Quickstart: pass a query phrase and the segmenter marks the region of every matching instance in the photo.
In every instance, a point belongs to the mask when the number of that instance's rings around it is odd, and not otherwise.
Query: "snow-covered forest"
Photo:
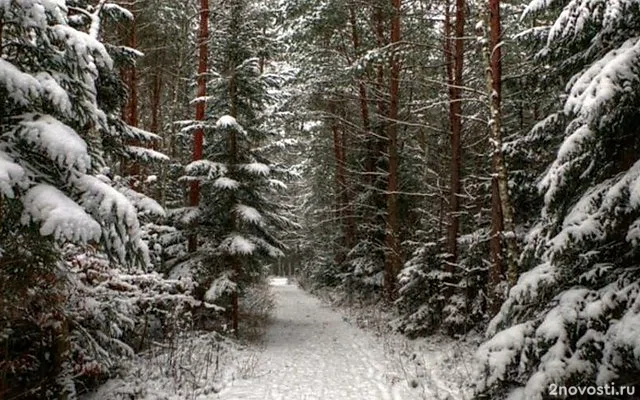
[[[0,400],[135,400],[334,399],[539,400],[557,398],[640,399],[640,304],[640,1],[629,0],[0,0]]]

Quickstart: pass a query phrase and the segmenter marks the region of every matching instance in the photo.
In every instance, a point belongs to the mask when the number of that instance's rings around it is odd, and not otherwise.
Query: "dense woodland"
[[[181,331],[207,329],[240,339],[252,314],[243,309],[245,294],[271,274],[288,270],[308,290],[329,290],[350,304],[376,304],[396,315],[390,326],[411,338],[439,333],[461,338],[471,332],[486,336],[476,355],[483,371],[476,379],[476,399],[546,399],[548,385],[640,384],[640,139],[636,137],[640,115],[640,2],[633,0],[136,0],[124,3],[101,0],[0,0],[0,399],[73,399],[115,374],[123,360]]]

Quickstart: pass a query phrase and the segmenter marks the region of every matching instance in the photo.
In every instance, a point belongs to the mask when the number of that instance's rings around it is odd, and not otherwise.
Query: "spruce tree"
[[[115,57],[132,57],[126,49],[110,54],[111,48],[100,41],[102,20],[106,15],[126,17],[127,13],[118,6],[101,2],[95,8],[81,2],[56,2],[32,0],[3,2],[0,13],[0,278],[3,360],[9,360],[9,368],[0,375],[11,383],[10,390],[34,389],[40,398],[54,394],[60,399],[75,398],[71,360],[71,326],[65,307],[67,292],[64,287],[69,270],[62,259],[64,244],[73,243],[88,248],[97,247],[108,254],[111,260],[126,265],[149,266],[147,246],[142,239],[136,208],[126,196],[116,189],[109,177],[108,161],[144,153],[126,145],[129,140],[145,141],[156,136],[126,126],[119,118],[120,100],[124,91],[115,69]],[[33,362],[20,362],[25,353]]]
[[[218,9],[216,31],[212,34],[217,37],[211,62],[213,79],[208,83],[207,110],[205,126],[205,146],[202,160],[192,162],[186,168],[186,181],[199,180],[201,187],[200,205],[193,210],[194,220],[192,226],[199,239],[198,251],[188,260],[201,285],[201,294],[207,302],[220,302],[230,305],[233,331],[238,331],[238,298],[247,284],[265,276],[265,260],[282,256],[286,247],[280,238],[281,232],[295,225],[283,214],[283,207],[277,203],[275,193],[286,185],[282,181],[287,175],[286,168],[270,161],[264,151],[274,133],[268,131],[267,107],[275,102],[274,94],[282,81],[281,77],[265,69],[264,42],[270,40],[269,26],[262,26],[264,8],[252,9],[245,0],[235,0]]]
[[[638,240],[640,209],[637,192],[639,172],[637,122],[639,117],[640,47],[637,32],[640,21],[640,7],[636,1],[584,1],[552,2],[537,0],[529,4],[525,15],[555,16],[555,20],[542,34],[544,44],[537,59],[555,66],[555,74],[567,83],[567,95],[563,109],[549,116],[534,128],[535,133],[562,138],[554,161],[540,179],[539,187],[545,196],[542,213],[528,235],[525,253],[521,259],[522,267],[527,270],[511,290],[500,312],[490,324],[488,333],[491,338],[481,346],[478,354],[484,372],[479,379],[478,398],[514,398],[531,399],[547,397],[550,384],[585,386],[614,384],[618,386],[638,384],[640,344],[637,334],[640,321],[640,286]]]

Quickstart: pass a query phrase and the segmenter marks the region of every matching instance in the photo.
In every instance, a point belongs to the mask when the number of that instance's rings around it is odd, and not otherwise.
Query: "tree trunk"
[[[500,200],[498,180],[496,175],[492,173],[491,186],[491,202],[492,206],[490,252],[492,264],[490,268],[489,281],[489,289],[490,307],[491,315],[495,315],[499,310],[503,300],[498,289],[500,284],[504,279],[504,268],[502,256],[501,234],[504,229],[501,200]],[[492,168],[495,172],[497,159],[494,154],[492,157]]]
[[[239,274],[240,270],[239,263],[236,256],[232,256],[233,275],[233,279],[236,284],[236,287],[232,294],[232,328],[237,339],[239,336]]]
[[[136,66],[134,64],[130,70],[130,84],[129,88],[130,92],[127,123],[131,126],[138,126],[138,93],[137,70]],[[133,49],[137,49],[137,40],[136,19],[134,15],[132,23],[129,41],[129,47]]]
[[[138,77],[136,64],[135,64],[130,67],[128,74],[129,96],[128,100],[126,121],[129,126],[138,127]],[[140,190],[140,174],[141,170],[140,165],[134,158],[131,163],[128,173],[130,177],[130,187],[135,190]],[[134,15],[131,27],[128,46],[133,49],[137,49],[137,40],[136,19]],[[140,142],[136,140],[131,143],[134,146],[139,146]]]
[[[506,245],[508,283],[514,286],[518,275],[517,265],[518,259],[518,252],[512,208],[508,185],[509,179],[502,149],[502,48],[500,44],[502,33],[500,14],[500,0],[489,0],[489,48],[485,50],[488,65],[487,72],[487,91],[490,97],[490,118],[489,125],[491,141],[493,146],[492,163],[493,170],[492,179],[492,202],[494,218],[497,222],[492,227],[493,241],[498,242],[492,246],[492,253],[493,265],[490,277],[494,289],[503,279],[504,269],[503,262],[499,259],[502,255],[502,238]],[[501,299],[496,298],[495,303],[501,303]],[[493,311],[497,311],[497,304]],[[498,292],[493,294],[498,297]],[[495,254],[493,249],[496,245]]]
[[[400,222],[398,198],[399,184],[398,124],[399,110],[399,88],[401,65],[397,51],[395,48],[391,61],[389,124],[387,132],[389,165],[387,187],[387,212],[386,235],[385,286],[386,296],[389,301],[395,300],[397,292],[397,287],[396,277],[402,266],[402,258],[400,244]],[[394,9],[391,26],[391,45],[397,45],[400,40],[400,30],[401,18],[400,14],[401,0],[392,0],[392,5]]]
[[[385,89],[384,80],[384,66],[379,62],[377,70],[376,87],[378,92],[377,97],[377,108],[379,123],[379,134],[378,140],[379,142],[384,135],[384,130],[385,122],[383,118],[387,114],[384,96]],[[386,43],[384,31],[385,31],[385,27],[384,14],[382,6],[377,6],[374,13],[376,39],[377,45],[379,48],[383,47]]]
[[[358,85],[360,110],[362,121],[362,126],[367,150],[364,167],[365,171],[364,181],[367,186],[371,186],[374,181],[376,155],[375,154],[375,137],[371,131],[371,127],[369,107],[369,102],[366,85],[362,79],[358,79]],[[356,13],[354,4],[350,4],[349,11],[349,19],[351,27],[352,39],[353,47],[357,58],[360,54],[360,39],[358,34]]]
[[[151,100],[152,116],[150,127],[150,131],[154,133],[158,133],[159,131],[160,108],[161,98],[162,81],[160,70],[154,74],[153,79],[152,96]]]
[[[235,255],[231,255],[231,261],[233,272],[233,282],[237,285],[232,294],[232,328],[236,337],[239,337],[239,283],[242,266],[240,259]],[[228,141],[229,163],[233,169],[237,168],[238,154],[237,138],[235,129],[230,129]],[[237,105],[237,82],[235,72],[232,72],[229,87],[230,109],[230,115],[234,118],[238,118]],[[231,227],[230,231],[234,232],[237,228],[236,220],[232,216],[231,221]],[[230,63],[233,69],[238,61],[233,54]],[[235,196],[234,195],[231,202],[235,203]]]
[[[334,149],[334,155],[336,163],[336,177],[337,217],[339,218],[344,230],[344,249],[336,254],[337,262],[340,263],[344,261],[343,250],[345,253],[355,245],[355,237],[356,227],[352,209],[350,203],[349,189],[347,180],[346,159],[346,135],[341,125],[338,121],[337,109],[334,101],[330,100],[328,104],[328,109],[331,115],[332,120],[331,127],[333,135]]]
[[[160,111],[162,82],[161,71],[156,71],[153,76],[153,83],[151,101],[151,107],[152,117],[150,127],[151,132],[158,134],[160,130]],[[160,181],[164,183],[166,174],[166,164],[163,163],[160,167]],[[163,199],[163,192],[162,185],[156,186],[156,199]],[[157,151],[159,143],[154,141],[152,148]]]
[[[490,80],[491,98],[491,134],[494,147],[494,174],[497,178],[499,198],[503,220],[503,230],[502,234],[507,246],[507,271],[508,281],[511,286],[515,285],[518,275],[518,252],[513,212],[508,185],[508,174],[503,152],[502,127],[502,55],[501,40],[502,36],[501,27],[500,0],[489,0],[490,16],[490,72],[488,76]]]
[[[3,206],[4,208],[4,195],[2,194],[0,194],[0,228],[3,224],[4,214]]]
[[[240,265],[240,261],[236,255],[231,255],[231,261],[233,272],[233,280],[236,285],[236,287],[232,294],[232,328],[236,337],[239,337],[239,282],[241,266]],[[231,166],[235,167],[237,160],[237,139],[235,130],[231,129],[229,133],[229,157]],[[231,114],[235,119],[237,116],[237,112],[235,99],[236,93],[235,80],[232,76],[230,87],[231,107]],[[231,230],[234,231],[236,228],[236,223],[235,218],[231,218],[232,224]]]
[[[181,79],[173,79],[173,84],[171,89],[172,97],[171,106],[169,107],[170,113],[168,120],[174,122],[182,109],[180,100],[181,88],[183,84]],[[165,138],[168,142],[164,141],[164,150],[171,159],[175,159],[177,156],[176,147],[176,141],[175,134],[171,128],[166,133]],[[162,207],[166,209],[167,191],[167,174],[165,173],[162,178],[161,187],[161,194],[160,199]],[[176,65],[177,65],[176,69],[181,72],[185,64],[186,55],[184,51],[180,51]],[[187,204],[186,197],[185,195],[185,204]]]
[[[208,65],[208,48],[207,43],[208,39],[209,6],[208,0],[201,0],[200,9],[199,44],[199,53],[198,76],[197,82],[198,86],[198,96],[200,100],[206,95],[206,76]],[[202,127],[198,127],[195,133],[194,139],[193,156],[193,161],[202,160],[203,148],[204,131]],[[190,198],[190,206],[195,207],[199,206],[200,190],[199,182],[195,181],[191,183]],[[205,105],[204,101],[198,101],[196,105],[196,121],[204,121],[205,113]],[[191,253],[197,250],[197,235],[194,233],[189,238],[188,249]]]
[[[498,313],[503,300],[499,288],[504,279],[504,268],[501,236],[504,229],[504,223],[497,170],[498,170],[498,153],[494,142],[496,135],[493,129],[499,128],[498,121],[494,120],[494,111],[497,109],[500,116],[501,94],[501,48],[496,46],[500,39],[500,27],[499,15],[494,12],[494,0],[489,0],[489,11],[490,39],[487,48],[483,49],[487,60],[487,88],[489,99],[491,124],[489,124],[491,141],[493,145],[492,158],[492,177],[491,196],[492,200],[491,237],[490,248],[492,265],[490,269],[489,280],[490,309],[492,316]],[[497,14],[498,21],[495,20]]]
[[[492,229],[491,250],[492,262],[490,277],[491,310],[494,314],[498,312],[503,300],[503,293],[499,291],[500,284],[504,281],[503,240],[507,246],[506,252],[507,258],[507,272],[509,285],[513,285],[517,279],[517,260],[518,254],[512,208],[508,188],[508,176],[502,148],[502,114],[501,110],[502,100],[502,53],[500,44],[501,34],[500,0],[489,0],[489,19],[490,35],[488,45],[484,50],[487,66],[486,76],[487,80],[487,91],[489,95],[490,117],[489,126],[491,143],[493,147],[492,158]]]
[[[368,225],[372,227],[380,227],[386,225],[386,218],[378,210],[386,209],[386,199],[384,193],[387,188],[386,177],[382,177],[378,172],[387,170],[386,153],[386,122],[387,112],[385,74],[383,63],[378,63],[373,94],[374,93],[376,104],[376,125],[372,127],[367,149],[368,157],[367,173],[371,178],[371,202],[370,207],[377,211],[368,215]],[[384,12],[382,4],[377,4],[373,10],[374,30],[377,46],[381,48],[386,45]],[[378,253],[377,249],[384,249],[385,233],[381,230],[373,228],[370,239],[376,249],[375,255],[381,258],[385,256]]]
[[[448,233],[448,249],[449,257],[446,269],[453,274],[455,267],[458,257],[458,249],[457,240],[459,232],[459,220],[461,189],[461,166],[462,148],[461,144],[462,120],[461,88],[463,84],[462,74],[463,70],[465,14],[464,16],[465,0],[456,0],[456,10],[455,39],[451,38],[450,12],[448,1],[445,17],[445,54],[450,95],[449,112],[451,138],[451,172],[450,195],[450,211]]]

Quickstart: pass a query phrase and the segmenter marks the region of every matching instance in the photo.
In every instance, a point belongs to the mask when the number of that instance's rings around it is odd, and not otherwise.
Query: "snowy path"
[[[366,400],[409,400],[422,398],[419,389],[409,389],[402,371],[394,370],[393,362],[386,357],[379,339],[345,322],[340,314],[310,295],[293,285],[278,285],[273,287],[277,302],[274,320],[267,334],[265,351],[261,355],[256,378],[237,381],[217,395],[220,400],[246,399],[251,400],[347,400],[351,399]]]

